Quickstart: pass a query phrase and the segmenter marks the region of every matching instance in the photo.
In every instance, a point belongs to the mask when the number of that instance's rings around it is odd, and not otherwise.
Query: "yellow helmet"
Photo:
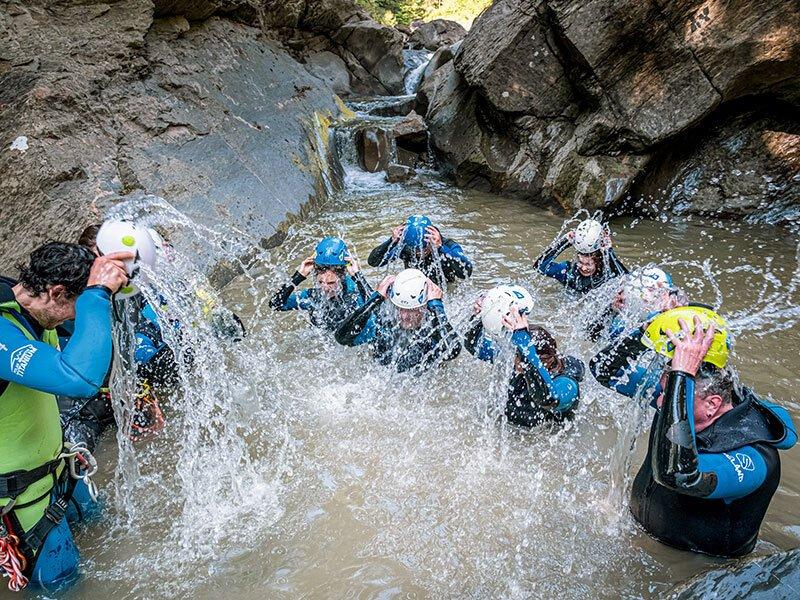
[[[711,345],[703,360],[720,368],[725,367],[729,358],[730,348],[730,340],[726,321],[719,315],[711,309],[700,306],[685,306],[666,311],[658,315],[647,328],[641,340],[644,345],[658,353],[671,359],[674,354],[674,346],[666,335],[667,329],[678,335],[682,331],[678,319],[683,319],[687,324],[692,332],[694,332],[694,317],[698,316],[705,329],[713,322],[715,329],[715,334]]]

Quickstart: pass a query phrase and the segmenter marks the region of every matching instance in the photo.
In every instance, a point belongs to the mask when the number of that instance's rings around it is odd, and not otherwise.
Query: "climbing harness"
[[[83,481],[93,501],[97,500],[98,488],[91,478],[97,472],[98,466],[96,460],[84,444],[67,443],[56,458],[35,469],[0,475],[0,497],[10,498],[9,502],[0,509],[0,567],[9,579],[8,586],[11,591],[19,591],[27,586],[28,578],[23,574],[30,560],[35,560],[36,553],[41,547],[50,531],[60,523],[66,512],[77,481]],[[56,498],[45,510],[41,519],[27,531],[23,532],[12,512],[36,504],[51,494],[56,489]],[[17,500],[30,486],[48,475],[53,476],[53,486],[42,495],[20,505]],[[63,464],[67,468],[59,475],[55,474]],[[57,490],[59,485],[63,485],[63,490]]]

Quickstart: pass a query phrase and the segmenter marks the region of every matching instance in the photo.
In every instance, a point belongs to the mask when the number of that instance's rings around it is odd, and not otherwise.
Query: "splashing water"
[[[464,352],[452,363],[418,377],[393,372],[372,363],[367,348],[341,348],[299,312],[277,313],[268,308],[269,299],[323,235],[341,235],[361,259],[411,213],[425,213],[476,260],[474,278],[447,289],[446,306],[454,327],[463,332],[476,294],[502,282],[522,283],[533,293],[536,305],[532,320],[552,330],[562,351],[588,360],[599,347],[586,341],[584,321],[609,303],[618,286],[612,283],[580,302],[567,298],[557,284],[533,273],[533,259],[566,226],[553,216],[521,202],[454,189],[431,177],[414,186],[390,185],[360,176],[355,163],[344,160],[347,188],[304,223],[292,226],[283,245],[267,254],[244,232],[215,232],[185,217],[162,199],[146,196],[116,208],[114,215],[141,219],[166,230],[176,249],[172,257],[147,270],[143,291],[161,319],[166,339],[178,356],[182,390],[163,400],[168,428],[153,440],[132,445],[123,429],[100,445],[107,515],[102,522],[78,532],[87,576],[68,596],[161,597],[360,597],[430,596],[607,598],[653,596],[715,561],[670,550],[639,533],[626,513],[626,490],[644,454],[640,436],[652,416],[645,404],[612,394],[587,375],[576,419],[560,430],[524,432],[501,423],[511,358],[485,365]],[[784,231],[696,220],[662,222],[627,219],[614,223],[616,250],[627,266],[658,264],[695,300],[719,306],[737,335],[736,362],[744,381],[762,393],[772,393],[798,414],[795,373],[799,362],[797,239]],[[762,529],[760,549],[795,547],[798,541],[800,462],[793,454],[784,454],[783,482]],[[249,331],[239,344],[216,335],[210,315],[226,307],[241,315]],[[118,416],[125,417],[119,398],[130,397],[135,384],[118,355],[113,388]],[[242,273],[223,290],[215,290],[204,273],[221,259]],[[117,334],[119,351],[131,348],[124,308]],[[373,285],[396,268],[374,269],[361,264]]]

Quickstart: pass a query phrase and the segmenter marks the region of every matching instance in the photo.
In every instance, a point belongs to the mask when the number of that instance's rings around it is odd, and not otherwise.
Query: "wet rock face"
[[[676,145],[657,160],[658,168],[643,177],[641,185],[635,187],[636,196],[645,198],[645,208],[650,200],[657,206],[665,206],[677,212],[719,212],[730,215],[758,214],[769,221],[790,213],[796,216],[800,205],[800,124],[778,106],[768,111],[740,114],[719,120],[710,125],[699,142]]]
[[[522,197],[555,201],[568,209],[576,206],[613,207],[631,191],[631,185],[653,169],[664,148],[677,140],[694,147],[710,133],[703,127],[738,98],[756,94],[765,99],[779,99],[797,106],[800,95],[800,37],[791,33],[800,27],[800,13],[789,3],[772,0],[761,3],[736,2],[724,3],[707,0],[591,0],[498,0],[476,20],[454,58],[455,76],[463,83],[441,86],[430,83],[431,73],[419,92],[417,107],[439,121],[431,127],[433,142],[441,155],[466,162],[449,165],[457,173],[469,164],[469,170],[495,174],[498,164],[496,157],[516,148],[511,177],[519,183],[512,186]],[[462,103],[471,91],[477,93],[482,110],[464,113],[466,123],[442,118],[441,106]],[[729,185],[703,202],[728,212],[728,203],[750,204],[733,200],[735,190]],[[765,166],[765,146],[746,144],[742,151],[750,164]],[[503,151],[476,151],[485,135],[507,141]],[[447,127],[481,130],[472,141]],[[555,153],[549,145],[554,138],[561,141]],[[466,148],[452,148],[451,143],[464,143]],[[775,134],[792,134],[786,127]],[[526,173],[524,177],[513,176],[514,171]],[[789,143],[780,135],[782,148]],[[454,95],[450,102],[440,95]]]
[[[0,13],[0,37],[5,43],[0,71],[0,173],[0,195],[4,200],[0,245],[0,270],[6,271],[35,246],[47,239],[73,239],[84,225],[101,217],[106,206],[122,195],[139,190],[164,196],[179,208],[213,227],[241,226],[266,239],[274,235],[278,224],[320,192],[320,160],[313,146],[327,137],[315,134],[325,126],[323,117],[339,113],[332,90],[286,53],[278,44],[265,40],[260,30],[222,16],[193,22],[180,15],[155,20],[151,2],[124,0],[109,4],[61,3],[43,8],[25,3],[8,5]]]
[[[356,145],[358,149],[360,165],[366,171],[374,173],[386,169],[391,159],[391,142],[388,132],[380,128],[369,128],[358,131],[356,139]]]
[[[433,51],[441,47],[451,45],[463,39],[467,33],[463,26],[456,22],[443,19],[435,19],[417,27],[409,37],[408,42],[412,48],[425,49]]]

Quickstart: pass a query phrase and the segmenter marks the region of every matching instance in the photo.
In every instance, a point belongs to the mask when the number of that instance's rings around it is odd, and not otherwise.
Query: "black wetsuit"
[[[622,264],[613,249],[608,249],[606,253],[607,260],[603,269],[587,277],[580,274],[576,263],[571,261],[555,262],[553,261],[572,244],[568,240],[565,236],[553,242],[536,260],[533,265],[539,272],[560,282],[568,290],[578,295],[583,295],[614,278],[628,273],[628,269]]]
[[[354,312],[342,325],[336,333],[336,338],[339,343],[350,346],[366,342],[370,343],[374,359],[382,365],[393,365],[398,372],[410,371],[418,374],[442,362],[451,360],[459,354],[461,349],[461,341],[448,320],[441,300],[432,300],[428,302],[424,320],[419,328],[410,330],[402,329],[393,316],[382,309],[384,298],[376,291],[365,304]]]
[[[432,253],[420,258],[415,250],[407,246],[400,248],[398,243],[389,238],[370,252],[368,259],[368,264],[374,267],[381,267],[399,258],[403,261],[405,268],[416,268],[420,270],[435,283],[440,287],[444,285],[436,259]],[[473,273],[473,263],[464,253],[460,245],[450,238],[442,238],[442,245],[437,251],[440,261],[442,274],[447,282],[452,282],[458,279],[465,279]]]
[[[780,461],[777,450],[790,448],[796,441],[797,435],[788,412],[781,407],[758,398],[751,390],[744,388],[732,398],[733,407],[703,431],[696,432],[694,426],[694,377],[674,370],[668,378],[662,407],[657,410],[651,429],[647,455],[633,483],[630,509],[637,522],[653,537],[674,547],[724,557],[737,557],[749,553],[756,543],[760,525],[780,480]],[[590,367],[600,383],[630,396],[640,393],[653,398],[661,394],[660,386],[648,380],[635,360],[647,349],[632,334],[609,346],[591,361]]]
[[[505,412],[507,419],[514,424],[527,427],[532,427],[547,423],[558,423],[572,419],[580,396],[579,384],[584,380],[585,366],[580,359],[570,356],[563,357],[564,363],[563,370],[556,372],[549,372],[539,358],[528,331],[522,330],[513,333],[511,340],[524,367],[522,371],[513,373],[508,385],[508,395]],[[464,345],[469,352],[481,360],[493,361],[497,353],[497,345],[485,336],[480,318],[474,317],[470,326],[465,335]]]

